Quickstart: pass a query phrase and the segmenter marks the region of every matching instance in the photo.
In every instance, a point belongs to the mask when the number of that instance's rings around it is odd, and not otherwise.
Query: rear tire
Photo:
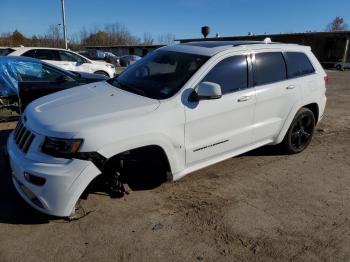
[[[101,71],[96,71],[94,74],[104,75],[105,76],[109,78],[110,78],[109,74],[107,72]]]
[[[341,71],[342,69],[341,65],[337,65],[336,68],[337,70]]]
[[[295,154],[301,152],[306,149],[306,148],[310,143],[312,139],[315,125],[315,118],[313,112],[307,108],[303,108],[298,111],[291,124],[281,144],[283,151],[288,154]]]

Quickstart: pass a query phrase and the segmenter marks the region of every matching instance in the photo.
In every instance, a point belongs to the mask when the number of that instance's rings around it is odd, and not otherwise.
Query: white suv
[[[25,56],[35,58],[41,60],[59,67],[66,70],[73,71],[101,74],[106,76],[110,78],[114,77],[116,73],[114,65],[103,61],[93,61],[81,55],[71,51],[63,49],[51,48],[29,47],[14,48],[16,49],[11,53],[7,55],[12,56]]]
[[[112,191],[122,192],[125,160],[152,162],[154,169],[161,167],[167,180],[176,180],[191,172],[264,145],[279,145],[288,153],[297,153],[303,151],[311,141],[315,125],[321,120],[326,104],[325,87],[327,76],[308,46],[258,42],[192,42],[160,48],[127,69],[118,77],[107,81],[74,88],[41,98],[28,106],[19,123],[8,139],[8,148],[15,186],[22,197],[33,207],[43,212],[58,216],[70,216],[74,211],[75,204],[89,184],[101,173],[110,184]],[[145,171],[143,175],[155,176],[156,172],[149,174]]]

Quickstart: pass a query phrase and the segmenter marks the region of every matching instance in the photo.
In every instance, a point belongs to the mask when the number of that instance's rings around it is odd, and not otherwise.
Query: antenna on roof
[[[264,43],[267,44],[271,43],[272,42],[270,37],[266,37],[264,40]]]

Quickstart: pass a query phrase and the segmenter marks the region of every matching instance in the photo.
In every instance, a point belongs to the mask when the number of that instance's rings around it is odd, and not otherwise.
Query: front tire
[[[315,125],[315,119],[314,115],[312,111],[306,108],[303,108],[298,111],[291,124],[281,144],[282,148],[286,154],[295,154],[301,152],[306,149],[306,148],[310,143],[312,139]]]
[[[337,70],[341,71],[342,70],[342,66],[341,65],[337,65],[336,68]]]

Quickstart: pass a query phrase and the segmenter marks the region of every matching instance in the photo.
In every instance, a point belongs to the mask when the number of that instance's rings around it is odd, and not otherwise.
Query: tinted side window
[[[222,94],[226,94],[232,92],[244,89],[246,89],[248,85],[248,72],[247,61],[246,56],[234,56],[225,59],[220,62],[212,68],[210,72],[206,75],[202,82],[206,81],[216,83],[220,85],[222,90]]]
[[[278,52],[268,52],[262,53],[255,54],[254,79],[254,85],[261,85],[275,82],[283,80],[287,78],[286,68],[284,59],[282,53]]]
[[[35,51],[37,50],[33,49],[31,50],[30,50],[22,54],[21,56],[31,57],[34,58],[35,56]]]
[[[42,60],[50,60],[57,61],[59,60],[58,56],[58,52],[55,50],[49,50],[41,49],[37,49],[36,51],[35,58]]]
[[[307,56],[303,53],[299,52],[286,52],[287,58],[287,65],[288,77],[291,78],[305,75],[310,74],[315,72],[315,70]]]

